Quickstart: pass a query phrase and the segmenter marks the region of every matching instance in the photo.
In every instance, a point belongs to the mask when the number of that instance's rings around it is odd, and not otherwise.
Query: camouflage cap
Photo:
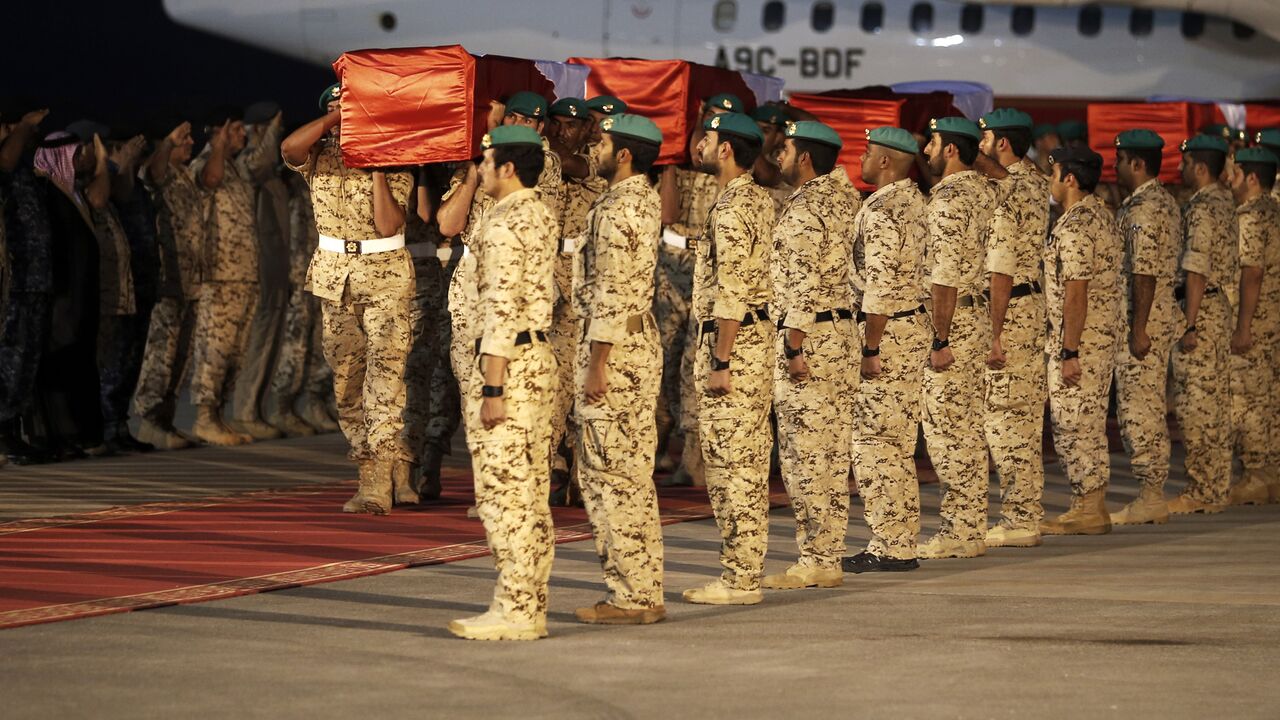
[[[1180,149],[1183,152],[1194,151],[1211,151],[1220,152],[1225,154],[1230,150],[1226,139],[1220,136],[1200,134],[1181,142]]]
[[[977,124],[967,118],[956,116],[931,119],[929,126],[931,132],[948,133],[966,136],[976,141],[981,140],[982,134]]]
[[[869,143],[886,147],[898,151],[916,155],[919,151],[919,147],[915,138],[910,132],[902,128],[889,126],[883,126],[866,130],[866,136]]]
[[[741,113],[743,110],[743,104],[740,98],[733,94],[729,93],[720,93],[709,98],[704,102],[704,107],[709,107],[736,113]]]
[[[629,106],[623,101],[611,95],[601,95],[592,98],[586,101],[586,105],[589,110],[595,111],[607,115],[612,115],[626,112]]]
[[[986,114],[980,118],[979,127],[984,130],[1011,129],[1024,129],[1031,132],[1034,122],[1029,114],[1013,108],[998,108]]]
[[[508,125],[496,127],[482,138],[481,145],[484,149],[505,145],[533,145],[541,148],[544,140],[533,128],[522,125]]]
[[[838,149],[843,148],[843,142],[837,133],[829,126],[823,123],[814,121],[800,121],[796,122],[787,122],[784,136],[788,138],[812,141],[832,146]]]
[[[547,104],[544,97],[531,91],[521,91],[512,95],[508,100],[505,106],[505,114],[516,114],[535,119],[541,119],[547,115]]]
[[[759,123],[764,123],[779,126],[785,126],[788,122],[788,118],[784,111],[779,107],[775,105],[761,105],[750,113],[751,118]]]
[[[1237,150],[1234,157],[1236,163],[1258,163],[1269,164],[1274,166],[1280,164],[1280,160],[1275,153],[1263,147],[1251,147]]]
[[[1255,136],[1255,142],[1258,144],[1276,148],[1280,148],[1280,128],[1268,128],[1257,132]]]
[[[648,118],[638,115],[622,113],[603,119],[600,123],[601,131],[612,134],[626,136],[657,145],[661,145],[663,138],[661,131],[653,121]]]
[[[581,119],[587,119],[589,115],[586,101],[572,97],[562,98],[551,104],[548,110],[549,115],[554,116]]]
[[[1087,135],[1087,127],[1085,123],[1079,120],[1071,119],[1060,122],[1056,127],[1057,132],[1060,138],[1064,141],[1085,139]]]
[[[739,112],[727,112],[719,114],[707,119],[704,123],[704,130],[710,130],[720,133],[733,135],[759,143],[763,143],[763,135],[755,121],[746,115]]]
[[[1122,132],[1116,136],[1114,143],[1117,149],[1136,150],[1159,149],[1164,147],[1165,143],[1163,138],[1157,133],[1148,129],[1130,129]]]
[[[328,112],[328,105],[339,97],[341,87],[341,83],[334,83],[328,87],[320,94],[318,104],[321,112]]]

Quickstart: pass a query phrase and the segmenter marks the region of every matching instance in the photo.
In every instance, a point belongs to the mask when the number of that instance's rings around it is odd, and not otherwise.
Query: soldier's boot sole
[[[1267,504],[1269,500],[1268,486],[1261,480],[1254,477],[1247,478],[1231,486],[1228,504],[1232,506],[1257,505]]]
[[[545,620],[541,620],[529,625],[511,623],[503,620],[497,612],[491,610],[483,615],[451,621],[448,625],[448,630],[457,637],[470,640],[487,641],[532,641],[547,637]]]
[[[832,576],[805,576],[792,573],[781,573],[764,577],[761,582],[761,587],[765,589],[778,590],[791,590],[813,588],[834,588],[843,586],[843,570],[837,570],[838,575]]]
[[[1040,530],[1042,535],[1058,536],[1063,535],[1099,535],[1108,534],[1113,529],[1109,517],[1104,522],[1092,521],[1069,521],[1061,522],[1054,520],[1042,522]]]
[[[1175,498],[1168,503],[1168,510],[1171,515],[1210,514],[1217,514],[1223,512],[1226,506],[1222,505],[1215,505],[1204,503],[1189,497],[1184,494]]]
[[[143,442],[148,443],[160,449],[173,450],[191,447],[192,442],[176,432],[169,431],[144,418],[140,424],[137,438]]]
[[[1040,546],[1043,542],[1041,534],[1037,531],[1021,529],[1011,529],[1001,526],[996,526],[989,529],[984,542],[987,548],[1005,547],[1018,548],[1031,548]]]
[[[1166,524],[1169,520],[1169,513],[1167,504],[1162,497],[1158,499],[1144,497],[1140,496],[1119,511],[1110,515],[1112,525],[1119,525]]]
[[[713,585],[705,587],[686,590],[682,593],[682,598],[687,602],[695,604],[724,605],[750,605],[759,604],[763,599],[763,593],[759,590],[743,590]]]
[[[575,609],[575,618],[580,622],[587,624],[614,625],[646,625],[660,622],[666,618],[665,606],[659,606],[652,608],[621,608],[605,603],[598,603],[593,607]]]
[[[961,541],[957,539],[947,538],[938,539],[934,538],[917,549],[917,559],[958,559],[979,557],[986,554],[986,545],[984,540]]]
[[[230,431],[223,426],[213,423],[202,424],[198,422],[191,430],[192,434],[202,442],[213,445],[227,447],[243,445],[252,442],[251,438]]]

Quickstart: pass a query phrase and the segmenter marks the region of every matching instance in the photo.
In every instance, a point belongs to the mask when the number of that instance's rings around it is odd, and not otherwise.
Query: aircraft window
[[[1095,4],[1090,4],[1082,7],[1079,15],[1078,24],[1078,29],[1081,34],[1090,37],[1098,35],[1101,30],[1102,22],[1102,11],[1101,7]]]
[[[868,33],[878,33],[883,29],[884,7],[880,2],[867,2],[862,9],[860,25],[863,30]]]
[[[732,30],[736,22],[737,4],[735,0],[722,0],[714,5],[713,18],[713,24],[716,30],[722,32],[727,32]]]
[[[834,20],[834,5],[830,2],[818,2],[813,5],[811,20],[811,24],[813,29],[818,32],[826,32],[833,26]]]
[[[913,33],[922,34],[929,32],[932,28],[933,24],[933,9],[932,4],[921,2],[912,6],[910,22]]]
[[[984,6],[974,3],[966,3],[962,8],[960,25],[963,32],[971,34],[980,33],[983,26],[984,16]]]
[[[1131,13],[1129,27],[1130,33],[1134,36],[1141,37],[1148,36],[1152,33],[1154,24],[1154,14],[1152,10],[1144,8],[1134,8]]]
[[[1254,36],[1256,31],[1253,27],[1247,24],[1238,22],[1233,22],[1233,36],[1238,39],[1246,40]]]
[[[395,14],[390,12],[385,12],[380,15],[379,21],[380,26],[384,31],[391,32],[397,27],[397,19]]]
[[[785,3],[780,0],[772,0],[769,2],[765,3],[763,13],[763,26],[766,31],[776,31],[780,29],[784,23],[785,19]]]
[[[1191,12],[1184,12],[1181,21],[1181,31],[1183,36],[1190,39],[1197,38],[1203,34],[1205,27],[1205,15],[1201,13]]]
[[[1034,30],[1035,12],[1034,7],[1028,6],[1015,6],[1013,10],[1011,21],[1011,27],[1012,31],[1015,35],[1024,36],[1029,34]]]

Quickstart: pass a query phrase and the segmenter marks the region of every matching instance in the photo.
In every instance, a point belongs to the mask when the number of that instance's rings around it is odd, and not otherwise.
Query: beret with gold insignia
[[[506,103],[505,110],[506,114],[517,114],[530,118],[541,119],[547,115],[547,104],[544,97],[536,93],[528,91],[521,91],[512,95]]]
[[[786,123],[785,136],[789,138],[813,141],[832,146],[838,149],[843,147],[843,143],[840,137],[831,127],[823,123],[814,121],[799,121]]]
[[[653,121],[640,115],[623,113],[603,119],[600,124],[601,130],[616,135],[621,135],[633,138],[656,145],[661,145],[663,139],[661,131]]]
[[[585,101],[581,99],[572,97],[566,97],[558,100],[551,105],[548,110],[549,115],[554,116],[583,119],[588,117],[588,109]]]
[[[708,98],[705,103],[705,107],[709,107],[731,112],[741,113],[743,110],[743,104],[740,98],[733,94],[729,93],[721,93]]]
[[[898,151],[916,155],[919,151],[919,147],[915,138],[910,132],[902,128],[889,126],[883,126],[866,130],[866,136],[869,143],[886,147]]]
[[[543,143],[542,137],[532,128],[521,125],[497,126],[482,138],[481,144],[484,149],[505,145],[518,145],[523,144],[536,146],[541,148]]]
[[[758,143],[763,143],[763,135],[755,121],[748,116],[738,112],[727,112],[712,116],[704,122],[704,130],[711,130],[719,133],[734,135]]]
[[[1124,131],[1117,135],[1114,142],[1117,149],[1137,150],[1158,149],[1163,148],[1165,143],[1163,138],[1157,133],[1149,129],[1138,128]]]
[[[1014,129],[1024,129],[1031,132],[1034,122],[1029,114],[1013,108],[998,108],[986,114],[980,118],[979,125],[982,130]]]
[[[1211,151],[1220,152],[1225,154],[1230,150],[1226,139],[1218,135],[1199,134],[1182,142],[1179,149],[1183,152],[1194,151]]]
[[[627,104],[621,100],[611,95],[601,95],[592,98],[586,101],[586,105],[588,109],[607,115],[613,115],[626,112],[628,108]]]
[[[982,134],[977,124],[967,118],[956,116],[950,116],[941,118],[935,118],[930,121],[930,132],[947,133],[965,136],[977,141],[981,140]]]

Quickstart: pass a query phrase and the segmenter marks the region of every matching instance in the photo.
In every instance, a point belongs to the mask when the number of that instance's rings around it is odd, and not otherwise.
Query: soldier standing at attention
[[[781,181],[796,188],[787,200],[773,232],[771,270],[774,312],[778,323],[774,357],[773,390],[781,471],[795,514],[799,560],[782,573],[763,578],[762,587],[776,589],[840,586],[844,580],[841,564],[848,521],[848,474],[853,423],[853,397],[858,380],[852,358],[860,343],[852,309],[852,288],[849,275],[853,246],[853,222],[862,200],[843,169],[835,164],[843,142],[832,128],[817,121],[787,123],[780,158]]]
[[[861,162],[862,179],[878,189],[865,200],[854,221],[854,297],[863,336],[860,382],[854,402],[852,445],[853,466],[871,539],[865,550],[842,560],[845,572],[906,571],[917,568],[916,541],[920,526],[918,480],[913,456],[920,417],[924,366],[929,358],[929,334],[922,297],[922,270],[928,239],[925,199],[909,176],[919,149],[913,134],[902,128],[882,127],[867,130],[868,145]]]
[[[1231,478],[1229,350],[1232,304],[1226,294],[1239,280],[1233,198],[1219,180],[1226,163],[1228,147],[1223,137],[1200,135],[1182,142],[1181,172],[1184,186],[1194,192],[1183,208],[1184,247],[1180,264],[1181,278],[1174,295],[1182,303],[1185,321],[1184,332],[1173,354],[1174,404],[1183,433],[1188,484],[1184,492],[1167,503],[1170,514],[1209,513],[1221,512],[1227,503]]]
[[[1231,505],[1264,504],[1270,500],[1269,488],[1278,485],[1274,466],[1267,467],[1272,446],[1268,436],[1279,415],[1272,401],[1278,381],[1274,357],[1280,332],[1280,205],[1270,193],[1278,158],[1267,149],[1256,147],[1236,150],[1230,174],[1232,190],[1239,205],[1235,211],[1241,272],[1237,316],[1231,341],[1232,445],[1239,448],[1243,471],[1242,480],[1231,487],[1229,499]]]
[[[575,612],[581,622],[607,624],[650,624],[666,617],[662,590],[663,549],[653,474],[656,431],[654,412],[661,376],[661,347],[651,310],[657,250],[661,232],[661,203],[646,174],[659,154],[663,135],[650,119],[621,113],[604,120],[598,170],[610,187],[591,207],[583,244],[576,253],[574,291],[585,326],[576,361],[577,473],[608,589],[606,600]]]
[[[1124,302],[1121,276],[1123,243],[1109,210],[1093,192],[1101,174],[1102,158],[1087,147],[1058,148],[1049,156],[1054,169],[1050,192],[1064,211],[1053,228],[1044,256],[1049,340],[1048,391],[1055,446],[1073,490],[1069,511],[1040,525],[1043,535],[1103,534],[1111,531],[1111,521],[1104,502],[1110,471],[1106,433],[1106,414]]]
[[[1008,196],[995,208],[986,244],[991,347],[986,361],[984,423],[985,437],[1001,486],[1001,519],[986,531],[986,547],[1030,547],[1039,545],[1044,477],[1042,446],[1045,398],[1045,311],[1042,284],[1041,258],[1048,231],[1049,209],[1049,180],[1025,159],[1031,143],[1032,120],[1026,113],[1010,108],[1000,108],[979,119],[983,134],[979,151],[1008,171]]]
[[[480,335],[465,400],[464,419],[473,461],[477,509],[499,574],[488,613],[449,622],[450,633],[471,640],[533,640],[546,636],[547,589],[553,553],[554,534],[548,501],[549,475],[547,471],[552,395],[556,375],[555,360],[545,332],[550,327],[554,292],[553,269],[559,223],[557,215],[541,201],[536,186],[545,165],[542,137],[530,126],[510,125],[494,128],[483,141],[484,159],[479,171],[482,191],[495,201],[475,231],[480,241],[471,249],[476,258],[475,278],[478,297],[475,319]]]
[[[772,433],[768,420],[771,397],[771,333],[767,304],[770,299],[769,258],[772,246],[773,205],[766,191],[754,182],[750,172],[761,149],[763,138],[754,121],[744,114],[733,112],[714,115],[704,122],[704,135],[695,152],[699,170],[715,176],[720,193],[696,246],[692,310],[699,332],[693,367],[694,394],[709,497],[721,534],[721,577],[705,586],[684,591],[685,601],[703,604],[756,604],[762,600],[760,585],[768,534],[768,481]]]
[[[1257,132],[1255,136],[1255,141],[1257,145],[1268,150],[1280,159],[1280,128],[1269,128]],[[1270,194],[1280,202],[1280,182],[1275,182],[1272,187]],[[1280,180],[1280,171],[1278,171],[1276,180]]]
[[[1118,185],[1129,194],[1118,209],[1117,224],[1124,238],[1124,277],[1128,284],[1127,312],[1124,317],[1128,329],[1127,342],[1119,342],[1115,372],[1118,422],[1135,476],[1141,481],[1140,496],[1110,517],[1113,524],[1165,523],[1169,517],[1163,491],[1169,472],[1171,446],[1167,422],[1167,382],[1169,355],[1178,332],[1174,291],[1180,245],[1179,210],[1176,201],[1158,179],[1162,161],[1163,138],[1152,130],[1136,129],[1120,133],[1115,140]]]
[[[406,400],[404,373],[410,342],[410,301],[415,279],[411,259],[404,245],[405,212],[414,181],[409,173],[347,168],[339,147],[341,90],[334,84],[322,94],[320,103],[327,113],[293,132],[281,145],[284,162],[309,182],[320,243],[309,268],[307,283],[312,293],[321,299],[324,353],[333,370],[340,424],[351,448],[348,456],[359,464],[358,492],[343,506],[343,512],[387,514],[393,503],[393,477],[407,483],[407,469],[413,458],[404,439],[402,419]]]

